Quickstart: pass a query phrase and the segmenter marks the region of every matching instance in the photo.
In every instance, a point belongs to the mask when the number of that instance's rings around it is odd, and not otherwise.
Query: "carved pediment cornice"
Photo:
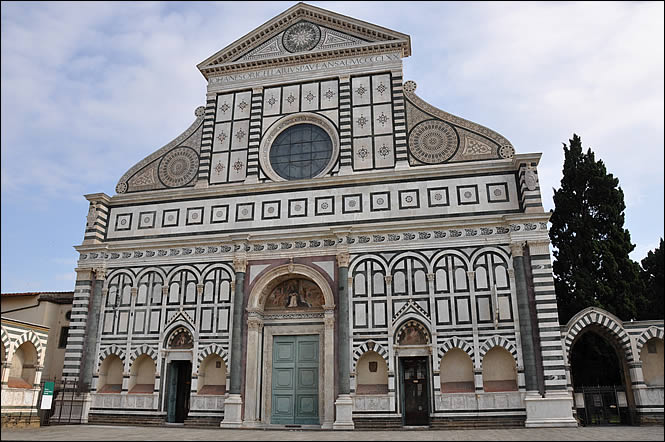
[[[226,73],[244,71],[269,66],[279,66],[316,61],[358,54],[371,54],[400,51],[403,58],[411,55],[410,37],[405,34],[303,3],[299,3],[283,13],[265,23],[232,43],[197,65],[199,69],[206,79]],[[362,40],[366,43],[340,48],[285,54],[270,58],[255,60],[237,60],[242,56],[261,46],[287,29],[292,25],[304,20]]]

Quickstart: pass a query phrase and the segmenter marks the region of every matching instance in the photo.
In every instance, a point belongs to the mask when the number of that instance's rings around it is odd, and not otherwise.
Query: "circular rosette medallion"
[[[290,52],[297,52],[308,51],[314,48],[319,43],[321,36],[321,32],[318,26],[309,22],[303,21],[293,25],[286,30],[283,36],[282,41],[283,46]]]
[[[453,127],[442,121],[434,120],[430,120],[419,123],[411,132],[409,136],[409,148],[412,155],[419,161],[428,164],[436,164],[444,162],[450,159],[456,153],[458,146],[458,137]]]
[[[168,187],[179,187],[187,184],[194,179],[197,173],[199,164],[197,153],[193,149],[185,147],[180,147],[172,150],[163,157],[158,168],[160,180]]]

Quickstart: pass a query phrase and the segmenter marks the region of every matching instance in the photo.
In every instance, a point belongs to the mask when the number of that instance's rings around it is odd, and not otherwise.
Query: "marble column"
[[[225,401],[224,420],[220,423],[220,427],[225,428],[239,428],[242,424],[242,399],[241,395],[242,381],[242,358],[244,354],[242,337],[244,290],[244,280],[246,271],[247,263],[246,255],[240,255],[235,257],[233,262],[235,273],[235,287],[231,347],[231,357],[230,384],[229,395]]]
[[[515,279],[515,290],[517,300],[522,351],[522,358],[524,366],[525,385],[527,392],[538,392],[538,384],[535,352],[533,338],[533,325],[531,320],[531,316],[527,288],[527,281],[524,266],[523,243],[510,243],[513,260],[513,264]]]
[[[338,268],[338,276],[339,288],[338,292],[339,300],[338,305],[339,323],[339,342],[337,346],[338,352],[337,357],[339,370],[338,397],[335,403],[336,409],[336,418],[332,429],[354,429],[352,417],[353,401],[350,395],[350,350],[349,346],[350,336],[349,311],[349,292],[348,278],[349,252],[343,251],[337,254]]]

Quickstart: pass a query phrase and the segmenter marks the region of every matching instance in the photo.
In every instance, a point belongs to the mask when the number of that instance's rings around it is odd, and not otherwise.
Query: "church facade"
[[[88,392],[85,407],[89,422],[173,422],[214,423],[223,427],[308,426],[337,429],[478,423],[536,426],[577,426],[553,284],[546,213],[541,203],[537,169],[540,153],[516,153],[511,143],[497,132],[443,111],[418,97],[415,83],[402,77],[403,58],[412,55],[409,35],[300,3],[198,64],[208,84],[205,106],[195,109],[195,121],[177,138],[129,169],[119,180],[114,197],[101,193],[85,195],[90,204],[83,244],[75,248],[81,253],[63,376],[77,379]]]

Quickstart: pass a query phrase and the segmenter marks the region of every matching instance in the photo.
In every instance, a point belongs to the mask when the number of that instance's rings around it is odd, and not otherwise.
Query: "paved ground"
[[[2,429],[1,440],[56,440],[71,441],[88,440],[92,441],[123,440],[165,441],[170,440],[249,440],[271,441],[294,440],[340,441],[345,440],[357,441],[368,440],[468,441],[472,440],[491,441],[495,440],[508,441],[547,441],[555,440],[578,441],[664,441],[664,426],[626,427],[585,427],[575,428],[464,430],[445,430],[439,431],[425,430],[369,431],[339,431],[265,430],[196,429],[175,427],[142,427],[86,425],[68,426],[43,427],[38,429],[12,430]]]

